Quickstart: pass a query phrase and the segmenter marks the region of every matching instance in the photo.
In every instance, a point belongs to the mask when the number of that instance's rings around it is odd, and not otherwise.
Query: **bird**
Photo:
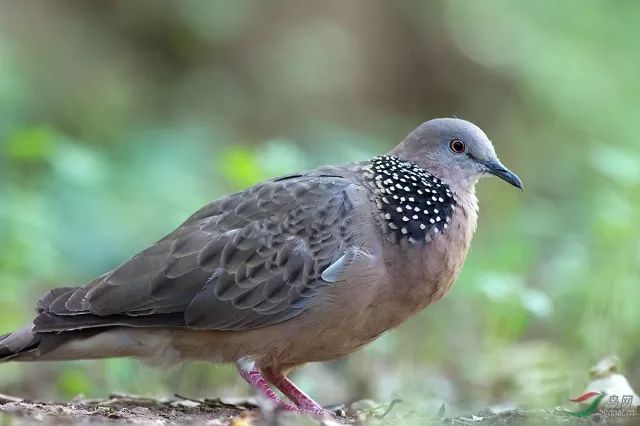
[[[460,272],[476,228],[479,207],[474,186],[483,175],[494,175],[522,190],[522,180],[501,163],[488,136],[471,122],[455,118],[437,118],[422,123],[387,154],[340,166],[328,166],[272,179],[209,203],[165,237],[125,261],[121,265],[83,285],[51,289],[38,303],[33,321],[21,329],[0,337],[0,362],[91,359],[132,356],[152,365],[167,366],[191,359],[235,364],[240,376],[262,397],[285,410],[321,414],[327,411],[286,377],[293,369],[306,363],[332,360],[354,352],[446,295]]]

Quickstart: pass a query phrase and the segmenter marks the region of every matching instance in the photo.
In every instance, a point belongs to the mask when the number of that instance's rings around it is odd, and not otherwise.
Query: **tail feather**
[[[15,361],[35,361],[88,359],[119,356],[137,356],[138,343],[125,333],[109,333],[109,331],[122,327],[145,328],[157,327],[159,320],[162,325],[184,326],[184,316],[180,314],[162,314],[142,316],[113,315],[102,317],[88,313],[72,313],[65,309],[70,296],[78,288],[70,287],[61,287],[49,291],[38,304],[36,317],[28,326],[8,334],[0,335],[0,362]],[[61,311],[61,315],[52,312],[52,308]]]
[[[107,328],[99,328],[52,333],[45,333],[35,332],[33,324],[11,333],[0,336],[0,363],[10,361],[39,361],[62,360],[81,359],[86,357],[75,355],[73,350],[60,353],[59,349],[71,342],[87,342],[90,346],[90,342],[88,339],[109,329]],[[101,357],[94,354],[87,358]],[[83,350],[88,353],[91,351],[83,347]]]
[[[32,331],[34,326],[30,325],[14,332],[0,336],[0,362],[4,362],[28,353],[37,349],[41,341],[40,336]]]

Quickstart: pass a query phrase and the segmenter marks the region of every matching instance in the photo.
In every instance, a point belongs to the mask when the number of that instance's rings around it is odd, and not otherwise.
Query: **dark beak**
[[[483,162],[483,163],[486,168],[486,172],[494,175],[498,177],[512,185],[522,190],[523,186],[521,179],[515,174],[508,169],[498,160],[493,160],[495,161]]]

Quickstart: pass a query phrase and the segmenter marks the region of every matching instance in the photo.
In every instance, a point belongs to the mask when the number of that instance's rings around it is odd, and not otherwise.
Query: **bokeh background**
[[[640,28],[640,3],[633,1],[449,1],[148,1],[0,2],[0,332],[7,332],[29,321],[35,301],[51,286],[79,284],[103,273],[162,236],[210,200],[268,178],[321,165],[368,159],[391,148],[426,118],[454,115],[478,123],[493,140],[503,161],[525,180],[524,194],[493,178],[480,182],[481,210],[478,231],[460,280],[445,299],[347,359],[304,367],[294,375],[300,385],[325,405],[366,397],[382,401],[403,398],[402,408],[434,413],[444,401],[449,411],[466,412],[497,403],[524,407],[552,407],[583,391],[591,364],[611,352],[620,356],[625,374],[640,387],[640,284],[640,118]],[[231,367],[191,364],[168,371],[149,368],[133,360],[0,365],[0,392],[35,398],[103,397],[114,391],[161,396],[177,393],[194,397],[244,395],[250,392]]]

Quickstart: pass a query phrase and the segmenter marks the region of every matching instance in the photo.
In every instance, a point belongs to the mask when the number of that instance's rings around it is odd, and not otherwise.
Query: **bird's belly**
[[[435,267],[430,263],[426,265],[425,269],[417,268],[414,275],[404,274],[404,279],[394,279],[388,276],[373,283],[369,283],[371,289],[376,289],[368,293],[369,297],[356,303],[328,307],[326,312],[315,311],[309,318],[301,318],[291,335],[291,339],[282,342],[281,349],[271,352],[273,355],[267,357],[267,363],[296,364],[334,359],[350,354],[371,342],[385,332],[398,326],[420,310],[440,299],[449,290],[456,278],[463,260],[463,256],[453,258],[444,250],[438,256],[432,253],[430,262],[449,266],[445,268]],[[346,292],[340,296],[342,300],[352,300],[364,297],[363,292],[352,293]]]

